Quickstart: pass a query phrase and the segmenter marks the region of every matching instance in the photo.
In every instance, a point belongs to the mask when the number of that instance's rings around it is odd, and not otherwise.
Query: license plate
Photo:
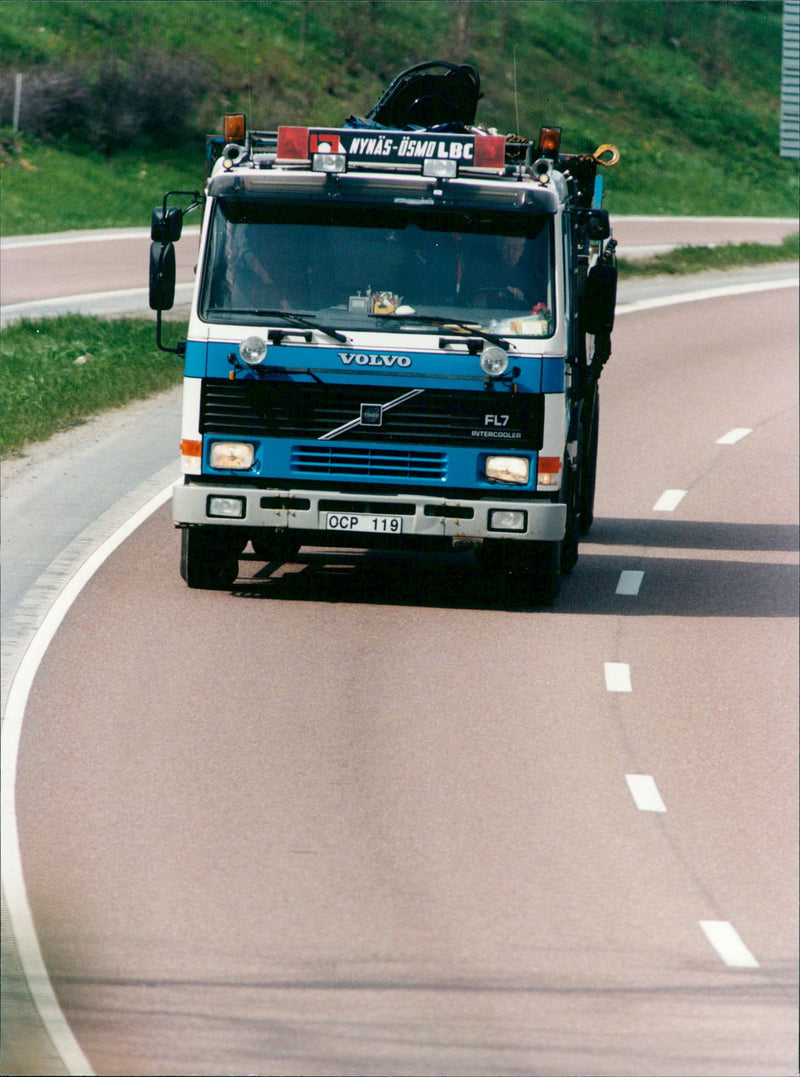
[[[374,534],[402,534],[402,516],[377,515],[362,513],[343,513],[328,513],[326,520],[326,529],[336,531],[366,532]]]

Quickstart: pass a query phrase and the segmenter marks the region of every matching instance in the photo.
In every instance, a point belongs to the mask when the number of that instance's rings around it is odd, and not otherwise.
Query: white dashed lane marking
[[[638,570],[625,570],[621,572],[616,589],[616,594],[623,595],[638,595],[645,572]]]
[[[630,670],[630,666],[626,663],[619,663],[605,662],[604,666],[605,678],[607,690],[614,692],[632,692]]]
[[[751,428],[734,428],[716,440],[716,444],[725,445],[729,445],[734,444],[753,432]]]
[[[708,941],[725,964],[732,968],[758,968],[760,964],[745,944],[732,924],[728,921],[700,920],[699,924]],[[643,811],[666,812],[666,807],[652,775],[636,774],[626,774],[626,782],[637,808]],[[632,692],[630,664],[606,662],[604,666],[606,687],[610,692]],[[625,570],[620,573],[615,594],[638,596],[645,572],[637,570]],[[673,512],[686,495],[687,490],[667,489],[653,506],[652,512]],[[736,428],[730,430],[715,441],[719,445],[733,445],[752,433],[752,428]]]
[[[685,490],[670,489],[664,492],[653,507],[653,511],[673,511],[681,501],[686,494]]]
[[[666,812],[666,807],[652,776],[637,774],[627,774],[626,781],[635,803],[638,808],[643,811]]]
[[[755,968],[759,967],[759,963],[744,943],[731,923],[726,921],[702,920],[700,926],[712,946],[728,967]]]

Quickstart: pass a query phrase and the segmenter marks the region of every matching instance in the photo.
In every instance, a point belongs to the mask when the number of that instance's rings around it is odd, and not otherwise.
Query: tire
[[[565,534],[561,544],[561,573],[566,576],[572,571],[578,559],[580,535],[580,518],[579,514],[580,484],[581,475],[579,470],[573,471],[566,457],[563,466],[564,483],[562,491],[562,497],[567,507]]]
[[[275,561],[284,562],[289,560],[297,554],[301,544],[291,533],[265,529],[256,535],[251,535],[252,546],[257,559],[267,562]]]
[[[581,536],[588,534],[594,519],[594,507],[597,465],[599,421],[599,391],[595,389],[588,418],[583,430],[585,450],[581,463],[580,487],[578,501],[579,531]]]
[[[181,576],[190,588],[215,590],[228,589],[238,577],[238,555],[241,543],[231,541],[209,530],[200,528],[187,528],[182,531],[181,557],[180,570]]]
[[[523,605],[546,606],[552,605],[560,591],[562,575],[562,542],[515,541],[498,539],[485,541],[481,550],[481,562],[496,594],[512,596]]]
[[[524,543],[531,548],[524,551],[522,555],[520,573],[525,595],[531,604],[539,606],[552,606],[561,590],[564,542],[556,542],[538,542]]]

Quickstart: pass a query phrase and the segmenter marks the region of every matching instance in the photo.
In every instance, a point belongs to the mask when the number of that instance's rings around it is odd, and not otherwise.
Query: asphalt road
[[[0,324],[5,325],[19,317],[34,317],[73,312],[90,313],[140,313],[147,305],[149,229],[109,229],[90,232],[76,231],[47,236],[10,237],[0,241],[0,262],[2,266],[2,303]],[[787,235],[798,230],[795,218],[738,218],[644,217],[614,217],[614,233],[622,257],[634,258],[652,255],[679,245],[702,245],[738,242],[778,243]],[[176,302],[189,302],[200,231],[196,225],[186,227],[176,249],[178,284]]]
[[[468,559],[312,552],[272,574],[251,563],[231,593],[189,592],[177,576],[178,543],[166,507],[153,514],[104,562],[71,606],[33,681],[19,747],[16,808],[25,881],[43,958],[69,1026],[96,1073],[442,1073],[789,1074],[797,1070],[797,291],[791,288],[626,313],[618,322],[613,358],[604,375],[597,523],[553,612],[526,610],[490,588]]]

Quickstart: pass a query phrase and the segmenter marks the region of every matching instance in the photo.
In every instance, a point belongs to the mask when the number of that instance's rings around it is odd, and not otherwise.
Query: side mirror
[[[176,279],[176,263],[174,246],[172,242],[152,242],[150,250],[149,300],[150,309],[160,311],[173,309]]]
[[[588,273],[585,290],[580,307],[583,330],[592,335],[610,334],[614,324],[617,284],[617,269],[615,265],[596,263]]]
[[[160,243],[173,243],[179,240],[182,232],[183,212],[179,207],[170,207],[165,210],[163,206],[153,208],[151,223],[151,240]]]
[[[588,214],[587,227],[589,239],[594,242],[606,240],[610,237],[611,233],[609,214],[607,210],[594,208],[590,210]]]

